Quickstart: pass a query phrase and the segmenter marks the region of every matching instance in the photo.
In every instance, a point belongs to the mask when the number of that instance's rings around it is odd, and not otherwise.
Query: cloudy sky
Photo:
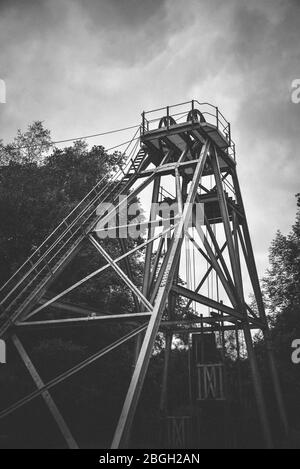
[[[300,0],[32,0],[0,0],[0,78],[5,80],[7,88],[7,104],[0,104],[0,137],[6,142],[13,138],[18,128],[24,129],[34,120],[43,120],[55,140],[93,133],[139,123],[140,113],[145,110],[195,98],[218,105],[232,125],[233,136],[237,143],[239,171],[261,276],[267,265],[268,247],[277,229],[287,232],[295,217],[295,193],[299,192],[300,153],[300,104],[291,103],[291,82],[300,76]],[[92,143],[108,145],[121,142],[123,137],[96,139]]]

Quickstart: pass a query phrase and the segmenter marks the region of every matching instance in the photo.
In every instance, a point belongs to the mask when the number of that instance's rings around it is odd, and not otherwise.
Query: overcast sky
[[[294,0],[25,0],[0,0],[0,78],[5,80],[7,88],[7,104],[0,104],[0,138],[7,142],[14,137],[18,128],[25,129],[33,120],[43,120],[55,140],[83,135],[139,123],[141,111],[195,98],[218,105],[232,125],[233,137],[236,141],[239,172],[260,272],[262,276],[267,265],[268,248],[278,228],[287,233],[294,219],[296,208],[294,195],[299,191],[300,153],[300,104],[291,103],[291,82],[300,76],[300,0]],[[108,145],[122,141],[123,136],[112,139],[94,139],[93,143]]]

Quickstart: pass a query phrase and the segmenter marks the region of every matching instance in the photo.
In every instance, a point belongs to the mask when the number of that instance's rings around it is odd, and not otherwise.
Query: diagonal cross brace
[[[0,411],[0,419],[6,417],[44,393],[46,391],[48,391],[63,382],[67,379],[76,374],[85,368],[99,359],[117,348],[133,338],[145,330],[147,326],[144,324],[135,329],[98,352],[94,354],[50,381],[35,391],[21,399],[4,410]]]
[[[153,307],[151,304],[129,278],[117,264],[109,255],[93,236],[89,234],[89,239],[95,248],[96,248],[109,264],[122,279],[131,290],[140,300],[149,311],[153,311]]]
[[[67,444],[70,449],[78,449],[78,446],[72,434],[59,410],[56,405],[48,390],[42,391],[42,396],[44,400],[59,428]],[[15,334],[12,336],[12,340],[21,358],[29,372],[38,389],[41,390],[45,387],[44,383],[38,373],[36,369],[30,359],[23,345],[17,336]]]
[[[87,281],[94,277],[98,275],[110,267],[109,263],[93,272],[73,285],[46,302],[41,305],[33,311],[26,315],[23,319],[24,321],[35,315],[47,307],[50,306],[64,296],[80,286]],[[157,239],[164,237],[164,236],[175,228],[172,225],[170,228],[157,235],[151,239],[142,244],[137,246],[130,251],[118,257],[114,262],[120,262],[128,256],[141,249]]]

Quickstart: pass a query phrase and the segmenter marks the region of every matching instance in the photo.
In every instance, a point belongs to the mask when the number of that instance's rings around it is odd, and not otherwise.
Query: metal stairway
[[[24,317],[31,308],[43,295],[48,286],[52,283],[61,271],[77,252],[80,245],[87,235],[95,226],[102,215],[96,213],[100,203],[109,202],[114,202],[120,194],[126,194],[136,178],[136,172],[147,156],[145,150],[141,148],[134,159],[130,158],[113,176],[108,183],[106,177],[102,178],[31,256],[7,282],[0,288],[0,338],[18,317]]]

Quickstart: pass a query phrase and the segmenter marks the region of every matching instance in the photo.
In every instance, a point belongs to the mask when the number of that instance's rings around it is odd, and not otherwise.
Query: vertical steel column
[[[153,243],[147,244],[145,259],[145,265],[142,292],[145,297],[148,298],[150,285],[151,268],[151,264],[153,251]],[[155,179],[153,184],[152,201],[151,209],[150,214],[150,221],[155,220],[156,216],[156,213],[153,213],[152,210],[153,204],[157,203],[159,199],[159,193],[161,178],[159,174]],[[134,362],[133,366],[135,366],[137,362],[141,347],[142,341],[143,333],[136,336],[135,343]],[[155,229],[151,224],[148,229],[148,239],[152,239],[154,236]]]
[[[178,207],[178,215],[182,217],[183,209],[183,205],[186,198],[187,190],[187,184],[185,180],[181,188],[180,175],[177,167],[175,170],[176,195]],[[171,320],[174,318],[174,314],[176,307],[177,298],[171,291],[168,300],[168,319]],[[178,280],[180,264],[180,256],[178,262],[174,269],[175,269],[173,284],[177,284]],[[182,154],[186,153],[184,151]]]
[[[217,151],[215,150],[212,155],[211,160],[213,170],[215,178],[220,207],[230,258],[231,266],[236,288],[238,292],[238,304],[245,317],[243,326],[245,339],[252,373],[254,387],[258,409],[259,416],[261,423],[266,445],[269,449],[273,447],[272,438],[269,420],[267,414],[265,399],[263,393],[263,389],[257,361],[254,350],[247,312],[245,308],[245,304],[243,291],[243,287],[240,281],[239,274],[239,270],[237,256],[235,251],[227,204],[223,186]]]
[[[226,276],[225,275],[218,262],[218,257],[215,256],[213,251],[206,236],[203,231],[200,221],[196,217],[193,213],[193,222],[197,231],[203,242],[206,251],[210,259],[211,263],[219,278],[233,306],[238,310],[237,300],[235,296],[235,293],[231,287]]]
[[[236,212],[234,212],[233,215],[233,229],[234,243],[237,260],[238,273],[239,283],[243,286],[242,274],[240,258],[239,239],[238,235],[238,231],[239,221],[238,216]]]
[[[131,281],[132,282],[134,281],[132,273],[132,270],[129,258],[126,256],[124,259],[124,266],[128,277]],[[124,238],[120,238],[118,239],[121,250],[122,255],[126,254],[127,251],[128,253],[128,249],[126,241]],[[140,312],[140,304],[136,296],[137,295],[133,295],[133,299],[135,304],[135,309],[137,313]]]
[[[280,382],[278,374],[278,370],[276,364],[273,351],[271,338],[262,294],[257,270],[254,255],[249,229],[245,210],[238,179],[237,172],[233,170],[232,177],[238,203],[240,206],[244,216],[242,227],[248,256],[245,257],[255,296],[257,303],[260,316],[265,324],[265,328],[263,331],[266,343],[266,348],[269,364],[272,379],[281,423],[285,435],[289,435],[289,425]]]
[[[143,295],[147,298],[149,293],[149,289],[151,272],[151,264],[153,249],[153,243],[149,243],[146,249],[145,264],[143,283],[142,291]],[[152,196],[150,217],[150,221],[156,220],[156,213],[153,213],[152,209],[153,205],[158,203],[159,197],[159,193],[161,178],[158,174],[155,179],[153,185],[153,191]],[[148,239],[151,239],[154,235],[155,228],[151,225],[148,229]]]
[[[166,237],[161,237],[159,241],[159,244],[155,255],[154,264],[152,269],[150,283],[149,292],[151,293],[153,289],[153,286],[156,275],[158,270],[159,264],[160,259],[161,259],[164,246],[166,242]]]
[[[166,414],[168,409],[167,399],[168,395],[168,388],[169,366],[171,350],[172,344],[173,334],[169,332],[166,332],[165,337],[165,349],[164,366],[163,373],[162,388],[160,402],[160,411],[162,414]],[[184,189],[181,188],[180,179],[178,168],[176,168],[175,171],[176,191],[178,208],[178,212],[181,217],[183,210],[183,193]],[[168,320],[172,319],[174,315],[174,310],[176,306],[176,299],[175,294],[169,293],[168,306]],[[177,282],[179,270],[180,256],[177,263],[175,269],[174,282]]]

